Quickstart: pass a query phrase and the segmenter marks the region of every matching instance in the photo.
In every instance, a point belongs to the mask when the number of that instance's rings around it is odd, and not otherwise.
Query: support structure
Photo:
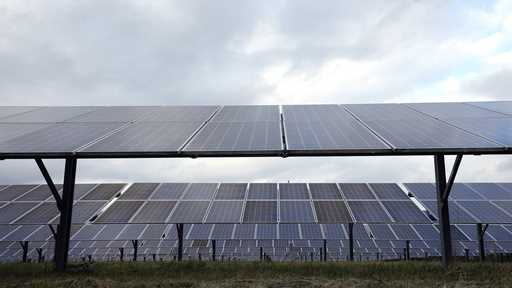
[[[263,261],[263,247],[259,247],[260,249],[260,261]]]
[[[408,240],[406,240],[405,251],[405,260],[408,260],[406,261],[410,260],[410,241]]]
[[[29,244],[28,241],[20,241],[19,243],[22,249],[22,261],[23,263],[27,263],[28,253],[28,248]]]
[[[486,231],[489,226],[488,224],[482,225],[484,224],[479,223],[477,225],[476,223],[477,235],[478,239],[479,257],[480,261],[485,261],[486,254],[485,251],[485,244],[484,239]]]
[[[43,248],[36,248],[36,251],[38,255],[38,263],[42,263],[44,261],[43,252]]]
[[[353,241],[354,241],[353,233],[353,229],[354,223],[350,223],[348,224],[349,248],[349,261],[354,261],[354,245]]]
[[[212,242],[211,241],[212,245],[212,261],[215,262],[216,260],[216,240],[214,239],[211,240]]]
[[[57,271],[62,272],[66,270],[68,255],[72,215],[72,210],[74,195],[76,173],[77,159],[73,157],[65,158],[64,181],[62,196],[62,209],[60,215],[60,220],[57,232],[55,256],[56,268]]]
[[[176,224],[177,233],[178,239],[178,244],[177,259],[178,261],[182,261],[183,257],[183,241],[184,225],[182,224]]]
[[[133,249],[133,261],[136,262],[138,257],[138,247],[139,245],[138,240],[132,240],[131,243],[132,241]]]
[[[325,238],[323,241],[323,262],[327,262],[327,241]]]
[[[123,262],[124,260],[124,247],[120,247],[119,249],[120,255],[120,261]]]
[[[446,269],[451,261],[452,255],[451,237],[448,200],[456,175],[462,159],[462,154],[457,154],[448,182],[446,180],[445,160],[443,154],[434,154],[435,174],[437,198],[438,214],[438,218],[440,233],[440,243],[442,263],[443,267]]]

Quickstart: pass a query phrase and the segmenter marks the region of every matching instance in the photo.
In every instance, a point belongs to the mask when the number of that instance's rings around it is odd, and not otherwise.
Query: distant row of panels
[[[271,156],[356,155],[387,154],[427,154],[436,152],[455,153],[506,153],[512,142],[512,102],[497,102],[400,104],[310,105],[282,106],[167,106],[99,107],[0,107],[0,157],[60,157],[72,154],[78,157],[180,157],[265,155]]]

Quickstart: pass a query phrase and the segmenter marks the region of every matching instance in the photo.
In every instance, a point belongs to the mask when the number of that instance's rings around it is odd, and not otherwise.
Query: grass
[[[510,287],[512,283],[512,264],[508,263],[459,263],[444,271],[437,262],[400,262],[318,263],[286,263],[232,262],[218,263],[189,261],[181,263],[169,262],[103,263],[72,265],[68,273],[55,273],[51,264],[0,264],[0,287],[64,287],[68,288],[83,287],[234,287],[238,288],[251,287],[403,287]]]

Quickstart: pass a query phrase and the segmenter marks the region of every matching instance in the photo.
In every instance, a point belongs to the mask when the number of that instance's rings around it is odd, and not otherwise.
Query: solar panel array
[[[290,156],[394,154],[449,152],[477,153],[496,152],[506,153],[511,146],[512,124],[511,102],[497,102],[451,103],[327,105],[292,105],[214,106],[137,106],[83,107],[0,107],[0,154],[3,158],[16,157],[61,157],[72,154],[77,157],[125,157],[136,156],[159,157],[244,156],[249,155]]]

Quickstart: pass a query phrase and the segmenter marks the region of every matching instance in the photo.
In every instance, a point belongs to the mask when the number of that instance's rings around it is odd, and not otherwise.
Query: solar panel
[[[277,239],[277,225],[271,224],[257,224],[256,229],[256,239]]]
[[[139,239],[140,236],[147,227],[147,225],[145,224],[130,224],[125,226],[124,230],[121,231],[117,237],[117,240],[132,240]]]
[[[478,106],[469,105],[462,103],[414,103],[406,105],[418,111],[419,111],[439,119],[468,118],[482,119],[483,118],[491,118],[506,117],[506,115],[477,107]]]
[[[378,201],[348,201],[347,203],[351,210],[356,222],[367,223],[391,223],[392,221],[391,219]]]
[[[512,215],[512,201],[494,201],[490,202],[497,206],[503,210],[507,213],[511,215]]]
[[[248,195],[247,199],[269,200],[272,200],[277,199],[277,184],[275,183],[250,183],[249,186]]]
[[[213,196],[217,188],[218,184],[214,183],[191,183],[186,191],[186,192],[182,199],[195,200],[210,200]]]
[[[11,185],[6,188],[0,191],[0,201],[10,201],[22,195],[28,191],[36,187],[36,185]]]
[[[243,223],[277,223],[277,201],[247,201],[244,213]]]
[[[243,201],[214,201],[209,213],[206,219],[206,222],[213,223],[236,223],[240,222],[242,211],[243,205]]]
[[[429,199],[436,200],[437,198],[437,194],[436,189],[434,185],[430,183],[405,183],[404,185],[407,189],[407,190],[413,194],[415,198],[420,199]]]
[[[512,145],[512,138],[511,134],[512,130],[512,118],[487,118],[485,119],[456,119],[450,120],[450,123],[465,130],[484,137],[500,144],[509,146]]]
[[[370,237],[365,228],[363,225],[364,224],[354,224],[353,229],[354,240],[355,239],[370,239]]]
[[[131,221],[131,223],[165,223],[175,205],[176,205],[176,201],[151,201],[149,202],[145,202],[143,205]]]
[[[35,225],[23,225],[8,235],[2,240],[5,241],[22,241],[26,238],[31,234],[35,232],[35,230],[39,228],[39,226]]]
[[[2,122],[4,117],[5,118],[13,115],[25,113],[39,109],[41,109],[40,107],[20,106],[4,106],[0,107],[0,117]]]
[[[14,202],[8,204],[0,209],[0,223],[7,224],[18,218],[25,213],[36,206],[39,203],[29,202],[20,202],[18,203]]]
[[[245,197],[245,193],[247,185],[247,183],[221,183],[215,197],[216,200],[243,200]]]
[[[404,105],[396,104],[356,104],[358,105],[344,105],[359,118],[394,147],[398,149],[435,149],[468,148],[499,147],[499,146],[480,137],[470,134],[459,129],[408,108]]]
[[[192,228],[187,237],[188,240],[192,240],[209,239],[210,234],[213,227],[213,225],[211,224],[193,224]]]
[[[323,239],[324,237],[321,228],[320,224],[300,224],[301,232],[303,239]]]
[[[194,152],[211,152],[215,151],[219,152],[242,151],[280,151],[282,148],[282,142],[280,126],[280,122],[252,122],[238,123],[210,122],[194,137],[184,150]]]
[[[300,239],[300,232],[299,225],[297,224],[279,224],[279,238],[282,239],[289,239],[291,240],[296,239]]]
[[[52,125],[46,128],[40,129],[13,139],[0,143],[0,151],[7,153],[61,153],[72,152],[89,143],[121,127],[122,123],[111,123],[60,123]]]
[[[83,197],[82,200],[109,200],[121,191],[120,190],[127,184],[101,184],[97,186]]]
[[[91,201],[83,202],[85,201],[80,201],[73,205],[72,222],[73,223],[81,224],[84,223],[88,220],[93,216],[94,216],[99,209],[103,207],[106,203],[105,201]],[[51,204],[55,205],[54,203]]]
[[[512,217],[508,215],[490,203],[485,201],[457,201],[458,206],[459,205],[473,215],[479,220],[477,223],[512,223]]]
[[[508,101],[495,101],[491,102],[470,102],[466,104],[472,105],[486,109],[487,109],[501,113],[512,115],[512,103]]]
[[[150,198],[150,199],[161,200],[167,200],[180,199],[182,195],[188,186],[190,184],[186,183],[163,183],[156,189]]]
[[[371,183],[373,184],[369,184],[372,190],[374,191],[377,198],[381,199],[404,200],[409,199],[409,197],[402,190],[397,184],[391,183]]]
[[[107,224],[105,228],[100,231],[93,239],[93,240],[104,241],[109,241],[115,239],[120,232],[124,229],[126,225],[124,224]]]
[[[347,237],[343,228],[342,225],[338,224],[322,224],[325,239],[347,239]]]
[[[245,106],[224,106],[215,116],[212,120],[212,122],[259,122],[263,121],[274,122],[280,122],[280,117],[279,106],[275,105],[250,105]]]
[[[453,223],[476,223],[476,219],[470,215],[453,201],[449,201],[449,211],[450,221]],[[431,214],[436,218],[438,218],[438,209],[436,201],[421,201],[421,203],[429,212]]]
[[[105,225],[84,225],[80,230],[71,237],[72,240],[91,240],[96,235],[103,229],[105,228]]]
[[[483,200],[484,198],[474,191],[472,190],[467,186],[461,183],[454,183],[451,191],[450,196],[451,199],[460,200]]]
[[[391,225],[391,227],[400,240],[421,240],[421,239],[418,234],[414,231],[410,225],[406,224],[393,224],[395,225]]]
[[[142,234],[140,235],[138,239],[145,239],[143,240],[152,239],[162,239],[163,235],[167,229],[167,225],[165,224],[149,224]]]
[[[177,152],[201,125],[201,123],[187,122],[145,122],[133,124],[110,136],[82,150],[84,152],[106,152],[110,153],[143,151],[150,152]]]
[[[430,223],[429,219],[417,208],[413,202],[409,201],[383,201],[382,203],[396,222],[403,223]]]
[[[38,229],[32,234],[28,236],[29,237],[24,240],[33,242],[36,241],[41,241],[39,242],[47,241],[52,238],[52,233],[50,229],[46,226],[39,226],[39,229]]]
[[[209,201],[180,201],[171,216],[168,222],[175,223],[201,223],[206,213],[207,209],[209,205]]]
[[[14,115],[4,118],[0,120],[1,122],[10,123],[48,123],[61,122],[66,120],[77,116],[83,114],[93,111],[98,108],[91,107],[81,106],[61,106],[57,107],[43,107],[38,109],[23,113]]]
[[[256,226],[255,224],[238,224],[236,225],[235,226],[235,230],[234,239],[254,239]]]
[[[231,239],[235,226],[234,224],[215,224],[211,235],[211,239]]]
[[[129,223],[129,221],[138,209],[143,205],[144,201],[116,201],[104,212],[95,220],[95,223]]]
[[[307,184],[301,183],[280,183],[279,185],[279,189],[280,199],[289,200],[293,200],[308,199],[310,198],[307,186]]]
[[[4,142],[36,131],[50,126],[50,124],[46,124],[24,123],[0,123],[0,142]]]
[[[373,193],[368,187],[366,184],[362,183],[338,183],[339,186],[345,199],[375,199],[375,195]]]
[[[152,122],[203,122],[210,118],[213,114],[218,108],[218,106],[167,106],[163,107],[155,107],[155,109],[149,113],[140,118],[139,121]]]
[[[351,217],[346,205],[343,201],[315,201],[314,204],[317,216],[318,223],[349,223],[353,222],[352,217]]]
[[[345,110],[336,105],[302,105],[300,106],[283,106],[283,112],[285,123],[285,132],[287,144],[289,150],[306,150],[323,149],[327,150],[376,149],[389,149],[389,147],[382,142],[365,127]]]
[[[82,197],[94,188],[98,184],[75,184],[74,193],[74,199],[77,200],[81,199]]]
[[[342,199],[341,195],[336,184],[332,183],[310,183],[309,186],[311,194],[313,199]]]
[[[310,201],[280,201],[280,223],[303,223],[314,222],[314,216]]]
[[[53,198],[50,190],[48,186],[46,185],[41,185],[36,188],[23,195],[22,197],[16,199],[16,201],[43,201],[51,197]],[[62,187],[62,186],[57,184],[56,187],[59,191]]]
[[[133,200],[144,200],[149,198],[149,197],[156,188],[158,185],[158,183],[133,183],[120,197],[120,199]]]
[[[486,199],[493,200],[512,200],[512,191],[509,191],[503,188],[499,185],[494,183],[467,183],[468,186],[475,190],[482,196]]]
[[[369,224],[370,229],[372,234],[375,239],[384,240],[397,240],[397,239],[393,231],[391,230],[389,225],[379,224]]]
[[[19,227],[20,226],[10,225],[0,225],[0,240],[13,231]]]

